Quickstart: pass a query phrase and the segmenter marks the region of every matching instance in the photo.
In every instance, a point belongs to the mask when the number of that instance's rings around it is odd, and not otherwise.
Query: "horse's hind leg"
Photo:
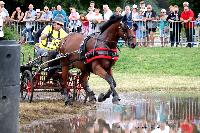
[[[84,102],[86,102],[88,97],[89,97],[89,102],[95,102],[96,100],[95,94],[94,93],[90,88],[88,84],[88,80],[89,74],[88,72],[82,72],[81,77],[81,84],[82,84],[84,89],[86,93],[86,96]]]
[[[113,96],[112,102],[114,103],[118,103],[120,99],[118,95],[118,94],[115,89],[116,85],[116,84],[112,76],[107,73],[100,65],[96,65],[96,67],[94,64],[93,71],[94,73],[98,75],[104,79],[109,83],[110,87],[110,88],[107,92],[106,94],[101,93],[98,98],[99,103],[100,102],[105,101],[108,97],[109,99],[110,94],[114,95]]]
[[[69,92],[67,89],[67,83],[69,76],[68,66],[64,65],[62,65],[62,80],[61,85],[64,97],[65,106],[66,105],[71,105],[72,104],[72,100],[70,99]]]

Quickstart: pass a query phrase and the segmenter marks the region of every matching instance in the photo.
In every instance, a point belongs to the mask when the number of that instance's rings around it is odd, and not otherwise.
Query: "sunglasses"
[[[59,23],[55,23],[58,25],[62,27],[63,25]]]
[[[147,9],[151,9],[149,6]]]
[[[46,10],[50,10],[48,9],[43,9]]]
[[[160,12],[163,13],[167,13],[165,12]]]

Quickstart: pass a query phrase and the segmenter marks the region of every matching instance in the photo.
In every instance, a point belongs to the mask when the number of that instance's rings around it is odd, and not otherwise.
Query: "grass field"
[[[114,71],[121,73],[137,74],[158,75],[168,75],[179,76],[177,75],[184,76],[200,76],[200,48],[164,48],[157,47],[153,48],[139,48],[133,49],[125,48],[121,49],[120,57],[114,68]]]

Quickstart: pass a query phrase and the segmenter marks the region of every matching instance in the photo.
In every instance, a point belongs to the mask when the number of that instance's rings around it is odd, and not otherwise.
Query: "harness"
[[[94,38],[94,36],[91,36],[94,35],[95,33],[92,34],[92,35],[86,37],[84,40],[82,45],[81,45],[79,50],[80,60],[83,60],[85,64],[88,64],[97,59],[107,59],[115,61],[118,60],[118,56],[117,49],[111,49],[108,47],[97,47],[97,42],[98,40],[109,43],[117,43],[115,42],[111,42],[99,39],[98,37],[96,39],[95,37],[96,41],[94,47],[95,48],[89,51],[86,51],[87,42],[92,38]],[[98,36],[100,35],[100,32],[99,34]],[[107,46],[106,44],[105,46]]]
[[[94,49],[93,49],[87,52],[85,55],[86,61],[85,59],[86,64],[87,64],[97,59],[107,59],[115,61],[118,60],[118,56],[117,49],[101,48],[96,48]]]

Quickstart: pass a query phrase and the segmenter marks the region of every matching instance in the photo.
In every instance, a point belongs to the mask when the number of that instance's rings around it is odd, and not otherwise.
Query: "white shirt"
[[[95,13],[93,11],[92,13],[88,13],[86,16],[86,17],[88,20],[89,21],[93,20],[95,15]]]
[[[94,19],[103,19],[103,18],[102,14],[97,14],[99,15],[94,15]]]
[[[0,14],[0,37],[3,37],[4,36],[3,29],[3,23],[6,16],[6,14],[3,10]]]
[[[104,20],[106,21],[110,19],[110,18],[113,14],[111,10],[109,10],[105,13],[104,14]]]
[[[0,19],[3,19],[4,20],[6,16],[6,14],[3,10],[0,14]]]
[[[133,20],[137,19],[138,13],[139,12],[135,12],[133,13],[132,11],[132,20]]]

